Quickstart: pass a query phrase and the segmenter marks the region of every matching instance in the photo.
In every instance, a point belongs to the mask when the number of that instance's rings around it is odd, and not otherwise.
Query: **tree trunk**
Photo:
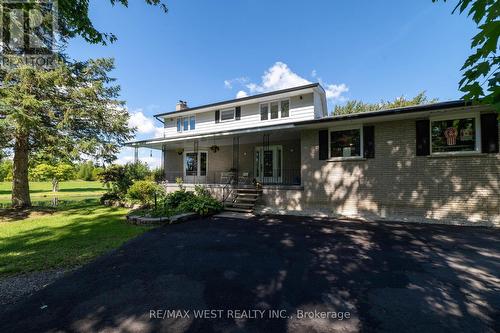
[[[23,208],[30,207],[31,203],[29,191],[28,170],[28,139],[27,135],[21,135],[16,137],[14,148],[13,169],[12,205],[15,208]]]

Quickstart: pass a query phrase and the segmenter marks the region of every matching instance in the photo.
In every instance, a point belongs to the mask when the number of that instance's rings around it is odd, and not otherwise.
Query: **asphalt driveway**
[[[212,218],[158,228],[129,242],[122,247],[77,270],[30,297],[0,317],[0,332],[58,332],[62,331],[93,332],[97,331],[144,332],[350,332],[359,331],[402,332],[492,332],[500,330],[500,233],[496,229],[406,224],[373,224],[295,217],[263,217],[247,220]],[[202,313],[197,310],[213,310]]]

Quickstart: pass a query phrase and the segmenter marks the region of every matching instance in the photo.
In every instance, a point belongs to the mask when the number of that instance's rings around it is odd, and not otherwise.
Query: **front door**
[[[258,181],[264,184],[278,184],[282,183],[282,146],[274,145],[275,146],[260,147],[256,147],[255,154],[255,171],[256,177]]]
[[[189,183],[206,183],[206,179],[208,166],[207,159],[208,161],[208,153],[205,151],[201,151],[197,152],[184,152],[184,182]]]

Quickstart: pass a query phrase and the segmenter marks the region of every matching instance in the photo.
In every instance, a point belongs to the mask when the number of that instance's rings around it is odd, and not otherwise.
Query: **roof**
[[[322,86],[318,83],[309,84],[290,88],[289,88],[250,96],[246,97],[233,99],[199,106],[185,109],[181,110],[157,114],[154,117],[168,116],[169,115],[187,112],[196,110],[229,104],[237,102],[242,102],[249,101],[255,99],[286,93],[302,90],[306,89],[319,87],[324,90]]]
[[[454,100],[452,101],[440,102],[436,103],[419,105],[396,108],[386,109],[378,111],[362,112],[342,115],[332,116],[301,122],[296,122],[295,125],[301,125],[314,124],[318,123],[335,121],[357,119],[374,117],[390,115],[410,113],[429,111],[438,110],[443,110],[453,108],[463,107],[471,105],[473,103],[462,100]]]
[[[314,125],[331,122],[353,120],[357,119],[378,117],[385,116],[420,113],[437,110],[443,110],[463,107],[472,105],[471,101],[458,100],[449,101],[429,104],[387,109],[378,111],[364,112],[350,114],[344,115],[332,116],[311,120],[288,123],[280,125],[274,125],[262,126],[245,129],[246,130],[239,129],[205,133],[199,133],[193,136],[215,136],[223,134],[238,134],[247,131],[264,131],[281,130],[280,126],[286,126],[287,129],[296,128],[300,126]],[[187,135],[187,136],[167,138],[160,138],[130,142],[125,144],[129,146],[158,143],[173,140],[188,139],[194,135]]]

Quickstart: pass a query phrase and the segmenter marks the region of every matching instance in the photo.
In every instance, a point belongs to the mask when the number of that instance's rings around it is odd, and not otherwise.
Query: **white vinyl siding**
[[[261,121],[261,108],[262,103],[257,103],[241,105],[241,116],[240,120],[225,121],[217,123],[214,122],[215,114],[215,110],[204,112],[196,113],[196,129],[188,132],[191,134],[197,134],[245,129],[250,128],[256,128],[264,126],[278,125],[300,121],[312,120],[315,119],[315,110],[313,97],[313,93],[309,93],[280,100],[290,100],[289,104],[288,117],[284,117],[280,116],[275,119],[271,119],[270,111],[268,108],[268,119],[265,121]],[[174,137],[186,133],[177,133],[176,126],[176,117],[171,117],[165,116],[165,137]],[[221,108],[219,112],[227,109]]]

